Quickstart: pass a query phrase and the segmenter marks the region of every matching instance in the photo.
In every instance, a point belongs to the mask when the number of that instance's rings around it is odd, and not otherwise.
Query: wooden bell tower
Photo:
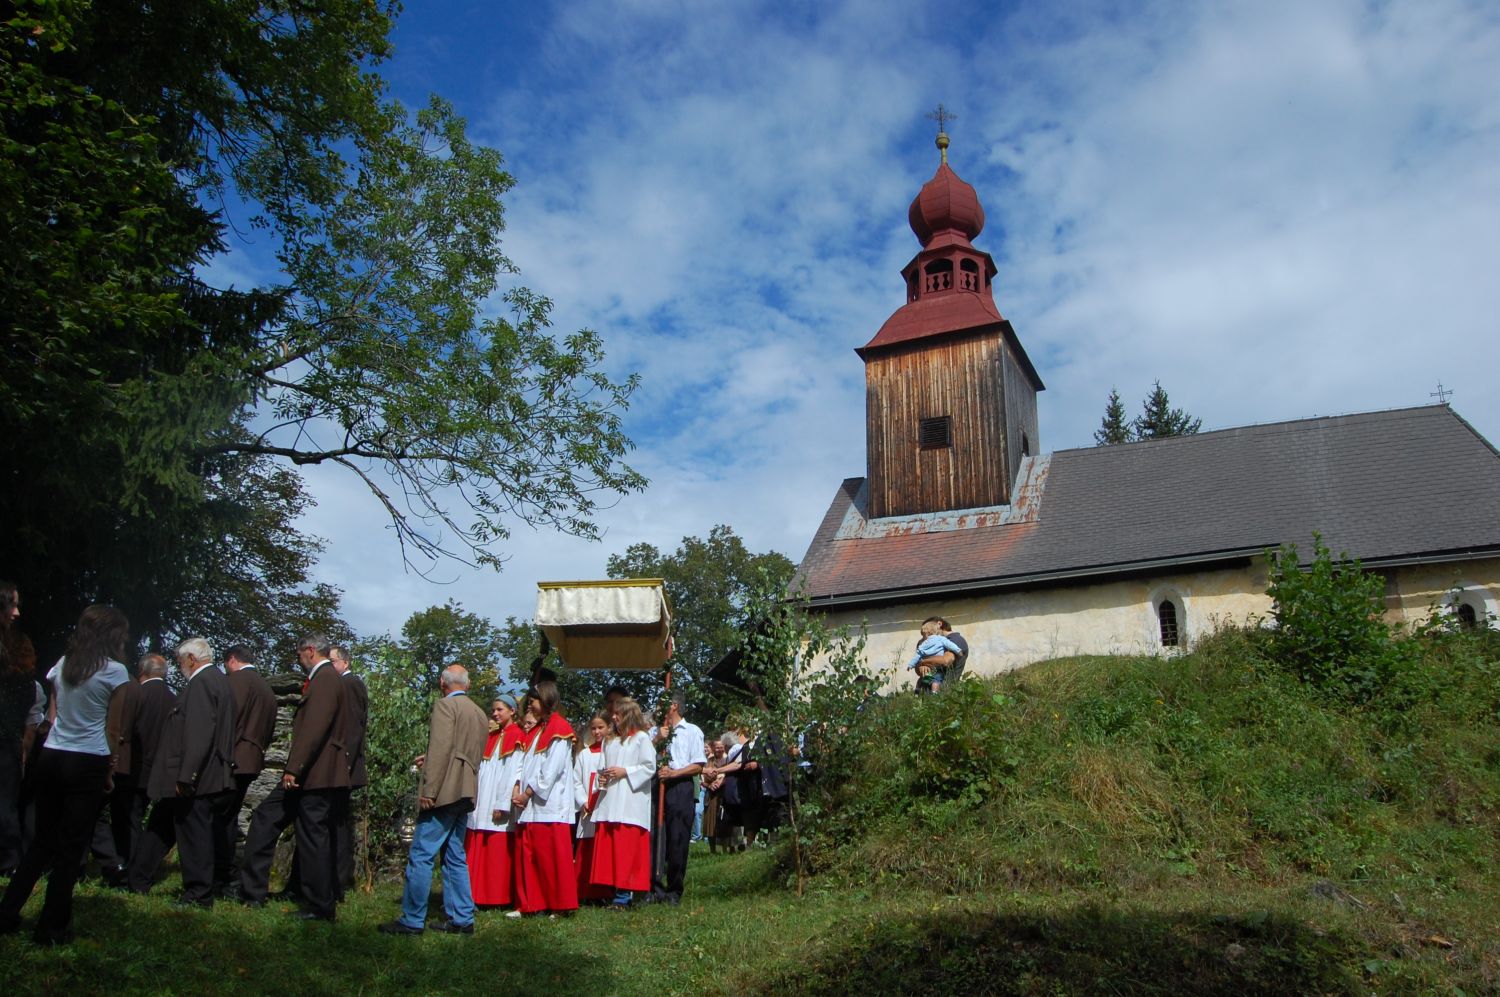
[[[959,178],[947,163],[948,135],[940,131],[936,141],[942,158],[936,174],[921,189],[909,208],[909,222],[922,247],[902,271],[907,301],[858,352],[867,367],[867,475],[872,519],[1008,505],[1022,457],[1039,452],[1036,396],[1044,387],[1008,321],[1001,316],[992,296],[992,281],[997,271],[990,255],[973,247],[971,240],[984,228],[985,215],[974,188]]]

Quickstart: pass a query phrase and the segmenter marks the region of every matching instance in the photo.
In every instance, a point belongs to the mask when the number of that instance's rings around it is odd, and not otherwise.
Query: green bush
[[[1364,703],[1380,694],[1409,660],[1411,646],[1396,636],[1384,621],[1383,579],[1363,571],[1359,562],[1342,557],[1337,562],[1315,532],[1313,560],[1305,570],[1299,567],[1296,545],[1284,545],[1280,550],[1266,552],[1271,567],[1268,593],[1273,600],[1274,629],[1270,649],[1271,658],[1313,686],[1349,702]]]
[[[366,861],[376,876],[398,873],[404,863],[406,848],[400,837],[404,823],[415,819],[417,775],[413,771],[413,759],[426,749],[433,696],[420,696],[410,685],[403,652],[387,646],[366,662],[370,666],[365,675],[369,696],[369,721],[366,746],[366,758],[370,784],[355,796],[356,814],[367,826]]]

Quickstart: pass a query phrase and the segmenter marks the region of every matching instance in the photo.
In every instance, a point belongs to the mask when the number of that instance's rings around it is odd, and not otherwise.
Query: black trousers
[[[56,939],[68,931],[71,921],[73,891],[105,793],[109,769],[109,757],[43,747],[37,760],[36,807],[36,833],[0,901],[0,918],[9,921],[17,917],[40,877],[50,869],[45,900],[36,925],[37,936]]]
[[[96,822],[90,849],[105,869],[127,866],[133,851],[134,842],[144,817],[147,801],[144,794],[137,794],[135,775],[115,773],[114,788],[106,797],[106,806]]]
[[[21,813],[21,784],[22,780],[21,747],[20,737],[0,737],[0,869],[9,870],[16,868],[20,862],[22,851]]]
[[[352,791],[344,793],[335,814],[335,832],[334,836],[335,856],[335,879],[336,893],[340,902],[346,892],[353,889],[355,880],[355,851]]]
[[[299,887],[309,911],[332,918],[336,902],[334,885],[335,873],[334,812],[348,797],[348,789],[309,790],[305,789],[288,790],[277,786],[255,811],[245,846],[240,878],[242,896],[249,900],[263,900],[267,895],[270,869],[278,838],[288,825],[294,826],[300,879]]]
[[[663,837],[661,868],[653,871],[654,892],[669,900],[680,900],[682,895],[696,804],[693,790],[694,782],[690,777],[671,781],[662,789],[665,799],[663,826],[657,830]]]
[[[235,789],[227,789],[216,794],[177,798],[172,804],[174,827],[183,887],[182,900],[198,904],[211,904],[214,873],[219,864],[225,838],[224,825],[229,821],[235,794]]]
[[[236,860],[237,846],[238,818],[249,788],[259,774],[236,774],[232,798],[228,806],[228,819],[221,823],[222,838],[215,853],[214,887],[219,890],[238,879],[239,864]]]
[[[131,891],[140,894],[148,894],[167,854],[176,842],[175,813],[172,800],[149,801],[143,789],[136,792],[146,813],[143,825],[137,833],[126,869],[126,884]]]

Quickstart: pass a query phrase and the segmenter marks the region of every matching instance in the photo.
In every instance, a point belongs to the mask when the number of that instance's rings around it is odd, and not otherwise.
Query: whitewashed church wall
[[[1264,562],[1257,558],[1251,565],[1233,569],[1181,573],[1136,580],[987,594],[826,613],[826,619],[832,626],[866,624],[868,659],[874,668],[887,673],[890,688],[911,687],[914,675],[903,668],[914,650],[922,620],[932,615],[944,616],[970,643],[969,673],[989,676],[1041,660],[1078,655],[1175,653],[1162,647],[1156,608],[1162,598],[1172,598],[1177,604],[1184,642],[1188,644],[1224,622],[1239,625],[1270,613]]]
[[[1438,607],[1450,612],[1456,602],[1464,602],[1485,615],[1493,627],[1500,618],[1500,558],[1399,568],[1387,573],[1386,605],[1388,621],[1416,626],[1427,621]]]

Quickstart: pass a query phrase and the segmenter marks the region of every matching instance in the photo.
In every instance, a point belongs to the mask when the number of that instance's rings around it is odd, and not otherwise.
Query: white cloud
[[[904,298],[897,271],[918,248],[905,223],[906,205],[937,164],[924,111],[940,99],[959,112],[951,160],[983,198],[990,224],[977,241],[1000,265],[995,294],[1046,381],[1041,434],[1048,449],[1088,444],[1112,384],[1133,409],[1156,378],[1208,427],[1427,403],[1439,379],[1456,391],[1455,408],[1492,439],[1500,438],[1494,261],[1500,258],[1499,24],[1490,9],[1456,2],[1150,4],[1128,11],[1075,5],[956,20],[951,6],[856,2],[839,8],[595,1],[534,10],[536,48],[498,52],[474,74],[499,88],[454,95],[482,137],[502,147],[521,183],[508,199],[507,249],[529,285],[555,298],[558,329],[589,325],[604,333],[612,369],[645,378],[627,424],[652,487],[603,513],[608,536],[600,546],[517,528],[503,575],[465,573],[445,589],[401,573],[372,504],[317,477],[324,500],[308,525],[335,540],[325,565],[339,574],[359,630],[396,629],[409,612],[451,596],[490,616],[529,615],[536,579],[602,574],[606,556],[640,540],[665,548],[728,522],[754,547],[800,556],[841,478],[864,473],[862,346]]]

